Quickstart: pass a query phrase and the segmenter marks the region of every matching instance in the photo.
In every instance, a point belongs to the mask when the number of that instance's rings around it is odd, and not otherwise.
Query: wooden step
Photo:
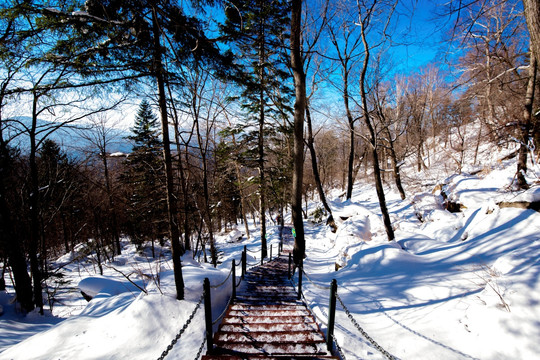
[[[311,356],[328,355],[324,343],[304,343],[288,342],[284,343],[278,342],[253,342],[249,343],[239,342],[231,342],[231,341],[218,346],[226,353],[229,351],[239,354],[254,355],[261,354],[273,356]]]
[[[214,334],[214,347],[212,352],[202,357],[205,360],[214,360],[218,359],[231,360],[241,359],[294,360],[338,359],[327,352],[325,339],[311,312],[303,302],[298,300],[296,291],[288,279],[288,257],[282,256],[263,265],[251,269],[246,275],[240,287],[237,291],[237,297],[230,306],[219,327],[218,332]]]
[[[239,303],[236,301],[230,307],[231,310],[255,310],[259,309],[272,310],[304,310],[306,305],[300,304],[294,304],[272,305],[252,305],[243,303]]]
[[[289,310],[281,309],[273,309],[269,310],[263,308],[259,309],[243,310],[238,310],[230,309],[227,316],[236,317],[262,317],[266,316],[273,317],[278,317],[301,316],[311,316],[311,312],[306,309],[293,309]]]
[[[249,317],[226,317],[222,320],[222,324],[270,324],[276,322],[276,316],[251,316]],[[288,317],[280,317],[278,322],[283,324],[300,323],[311,323],[313,322],[312,318],[304,316],[290,316]]]
[[[220,354],[218,355],[205,355],[201,358],[204,360],[323,360],[330,359],[339,360],[339,357],[321,355],[317,356],[302,356],[300,355],[292,356],[288,355],[284,356],[275,355],[277,356],[259,355],[242,355],[242,356],[227,354]]]
[[[305,331],[290,331],[270,332],[266,331],[260,332],[255,332],[251,331],[249,332],[223,331],[223,329],[215,335],[215,344],[219,346],[222,344],[229,342],[258,343],[286,343],[290,342],[301,343],[310,343],[325,342],[324,337],[320,333],[309,330]]]
[[[224,324],[220,327],[220,331],[229,332],[264,332],[262,331],[270,332],[274,332],[315,331],[319,331],[317,324],[313,323],[257,323],[241,324],[227,323],[229,324]]]

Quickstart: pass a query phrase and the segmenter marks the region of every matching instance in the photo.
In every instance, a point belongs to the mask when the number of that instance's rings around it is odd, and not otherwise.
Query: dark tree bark
[[[400,170],[400,166],[396,152],[395,147],[395,143],[396,139],[394,139],[389,127],[390,127],[384,112],[383,106],[378,99],[376,106],[377,106],[377,114],[382,124],[385,135],[387,139],[389,154],[391,162],[394,179],[396,186],[400,194],[401,199],[404,200],[406,196],[401,180]]]
[[[38,252],[40,240],[39,205],[39,183],[37,163],[36,159],[37,147],[36,131],[37,125],[38,102],[39,96],[35,91],[33,95],[32,116],[32,123],[30,131],[30,149],[29,160],[30,176],[29,199],[30,221],[30,240],[28,253],[30,260],[30,267],[33,283],[33,293],[35,306],[39,308],[40,314],[43,314],[43,303],[41,282],[42,278],[41,270],[39,266]]]
[[[322,184],[319,171],[317,158],[314,144],[314,140],[311,117],[310,109],[308,104],[306,102],[306,112],[307,132],[308,136],[306,144],[310,152],[311,158],[311,162],[313,174],[319,196],[324,208],[329,214],[327,221],[327,225],[329,225],[334,233],[337,231],[337,226],[334,220],[333,216],[332,211],[327,201]]]
[[[520,146],[517,168],[517,183],[520,188],[528,188],[524,175],[527,170],[527,157],[529,134],[531,127],[533,112],[533,103],[534,99],[538,58],[540,57],[540,0],[523,0],[525,17],[530,37],[530,58],[529,77],[525,102],[524,106],[523,123],[521,126],[521,148]]]
[[[531,52],[534,53],[536,60],[540,55],[540,0],[523,0],[525,17],[530,36],[530,44]]]
[[[400,172],[400,166],[398,162],[397,156],[395,151],[394,142],[390,139],[389,147],[390,151],[390,156],[392,164],[393,171],[395,183],[398,190],[400,194],[401,199],[405,201],[406,195],[402,184]],[[391,136],[390,133],[389,136]]]
[[[525,176],[527,169],[527,164],[529,135],[531,127],[533,114],[533,104],[535,93],[537,66],[537,60],[534,53],[531,50],[529,69],[529,75],[526,96],[523,115],[523,120],[520,126],[520,141],[521,143],[519,151],[517,166],[517,184],[520,189],[525,189],[529,188]]]
[[[344,77],[344,85],[343,98],[345,106],[349,129],[349,153],[348,157],[347,178],[347,186],[346,199],[349,200],[352,198],[352,194],[354,179],[354,168],[355,146],[355,131],[354,126],[355,121],[350,110],[349,102],[348,83],[348,73],[346,73]]]
[[[13,69],[5,68],[7,76],[1,81],[0,94],[0,248],[5,251],[4,255],[9,259],[9,264],[12,270],[17,300],[25,311],[31,312],[34,308],[32,289],[32,282],[27,270],[27,265],[22,246],[22,240],[17,236],[13,227],[12,208],[8,202],[8,192],[11,192],[9,186],[13,184],[10,180],[12,173],[12,158],[8,144],[5,140],[3,131],[4,127],[2,113],[8,85],[15,72],[10,71]],[[6,33],[0,40],[4,41],[8,33],[6,28]],[[4,263],[4,270],[8,264]]]
[[[21,305],[24,311],[29,312],[34,309],[32,282],[27,270],[27,263],[21,245],[21,239],[17,237],[13,228],[13,220],[11,216],[10,207],[7,201],[8,184],[6,182],[10,177],[8,172],[11,167],[11,161],[8,148],[2,137],[0,140],[0,232],[0,245],[9,259],[9,265],[12,269],[17,300]],[[4,263],[4,269],[8,265]]]
[[[117,217],[116,212],[116,208],[112,191],[111,181],[108,167],[107,154],[104,146],[101,156],[104,168],[104,174],[107,194],[108,198],[109,206],[109,211],[111,215],[112,219],[112,229],[116,250],[116,254],[119,255],[121,254],[121,247],[119,234]]]
[[[264,39],[262,39],[259,51],[259,81],[261,81],[261,85],[259,91],[259,103],[260,107],[259,114],[258,150],[259,178],[260,183],[259,186],[259,205],[261,221],[260,228],[261,226],[261,235],[262,257],[267,258],[266,223],[266,179],[264,159],[264,139],[265,133],[264,129],[265,123],[265,109],[264,88],[263,86],[265,77],[264,69],[265,57],[265,49],[266,45]],[[260,35],[264,38],[264,29],[260,29]]]
[[[174,195],[174,183],[168,124],[168,120],[167,105],[165,89],[164,69],[162,63],[161,36],[156,11],[158,10],[154,8],[152,13],[154,44],[154,73],[158,88],[158,100],[161,119],[163,143],[163,151],[166,180],[166,190],[169,230],[169,234],[172,247],[172,254],[174,275],[177,294],[177,299],[180,300],[184,299],[184,284],[182,272],[181,256],[184,252],[179,240],[179,230],[176,217],[177,211],[177,204]]]
[[[291,64],[294,78],[296,98],[294,108],[294,166],[292,190],[292,217],[294,229],[296,234],[294,243],[293,256],[295,264],[299,264],[305,255],[305,245],[304,226],[302,216],[302,195],[303,173],[303,151],[304,141],[303,137],[304,117],[306,105],[306,83],[301,54],[301,42],[300,38],[301,30],[301,22],[302,0],[292,0],[291,25]]]

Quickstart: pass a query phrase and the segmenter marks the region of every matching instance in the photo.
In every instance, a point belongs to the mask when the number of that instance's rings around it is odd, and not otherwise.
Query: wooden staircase
[[[290,359],[337,359],[327,351],[324,337],[311,312],[303,302],[297,299],[297,293],[288,278],[288,256],[282,255],[267,263],[252,269],[248,272],[238,290],[236,299],[230,306],[219,328],[214,337],[214,349],[201,358],[204,360],[269,359],[277,360]]]

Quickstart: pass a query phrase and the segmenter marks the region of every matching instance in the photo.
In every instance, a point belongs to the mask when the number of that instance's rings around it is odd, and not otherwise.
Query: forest
[[[487,141],[494,150],[516,144],[514,189],[528,189],[527,172],[537,162],[540,145],[540,108],[537,58],[540,54],[540,4],[538,0],[403,1],[389,0],[274,0],[173,1],[97,0],[26,1],[6,0],[0,6],[0,290],[5,288],[4,274],[11,273],[19,304],[25,312],[42,311],[50,297],[48,284],[56,274],[48,262],[82,245],[102,263],[121,255],[120,239],[127,239],[137,247],[171,245],[177,299],[185,298],[181,258],[185,253],[216,266],[221,262],[215,234],[237,226],[250,238],[249,220],[258,224],[263,254],[266,250],[267,227],[291,213],[296,234],[295,261],[305,255],[303,224],[308,200],[320,201],[319,215],[334,233],[338,228],[327,197],[330,190],[339,189],[344,200],[350,199],[359,178],[374,183],[387,238],[395,241],[393,221],[386,208],[385,187],[393,187],[406,200],[409,175],[401,170],[405,161],[414,161],[417,173],[432,167],[433,145],[427,139],[438,137],[457,173],[466,172],[464,152],[476,152]],[[468,124],[477,124],[475,134],[461,132]]]

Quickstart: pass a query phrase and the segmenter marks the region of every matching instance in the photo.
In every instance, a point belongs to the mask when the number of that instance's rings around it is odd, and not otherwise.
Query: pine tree
[[[209,65],[218,72],[228,68],[230,63],[230,56],[223,56],[215,42],[206,37],[204,23],[198,18],[187,13],[183,7],[190,5],[169,0],[147,1],[107,1],[90,0],[74,4],[70,2],[56,2],[46,7],[32,2],[25,2],[17,6],[23,14],[39,16],[39,29],[46,28],[53,32],[50,38],[53,46],[41,60],[76,70],[86,82],[85,86],[92,84],[126,84],[130,86],[136,85],[138,79],[145,78],[153,80],[157,86],[156,90],[161,123],[167,206],[167,218],[172,246],[173,265],[178,299],[184,299],[184,287],[180,257],[183,251],[179,239],[176,199],[174,195],[174,182],[168,129],[169,121],[167,102],[166,85],[174,81],[181,81],[184,68],[194,62]],[[213,1],[194,1],[190,4],[197,9]]]
[[[267,182],[266,155],[267,137],[275,123],[281,119],[290,115],[291,110],[288,100],[291,94],[291,78],[284,66],[287,62],[284,40],[288,23],[289,5],[287,1],[243,0],[235,3],[235,7],[229,7],[226,12],[227,18],[222,30],[229,40],[232,47],[237,49],[242,55],[238,57],[241,74],[236,79],[243,89],[240,98],[243,108],[247,114],[246,128],[256,126],[256,131],[245,134],[245,141],[254,143],[249,148],[255,150],[246,152],[246,158],[255,163],[258,171],[259,193],[259,207],[261,219],[261,234],[262,256],[267,257],[266,230],[266,219],[268,188]]]
[[[160,140],[159,123],[148,102],[144,99],[140,105],[132,130],[133,135],[127,138],[133,142],[133,151],[126,160],[126,170],[122,176],[122,180],[127,186],[127,198],[130,234],[134,242],[139,245],[144,241],[163,237],[166,230],[166,209],[164,183],[164,169],[162,157],[162,144]]]

